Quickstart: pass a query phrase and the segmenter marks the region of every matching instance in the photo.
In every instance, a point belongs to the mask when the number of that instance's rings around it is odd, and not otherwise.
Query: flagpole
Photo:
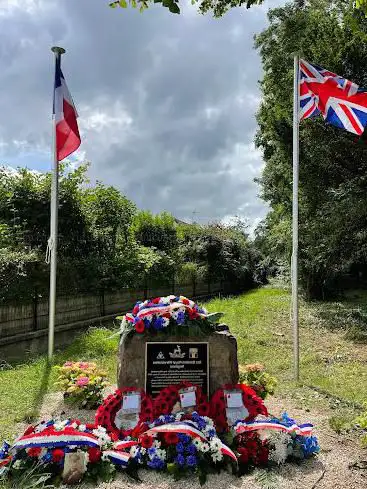
[[[298,286],[298,217],[299,213],[298,208],[299,163],[299,105],[300,101],[299,96],[299,57],[297,53],[294,57],[294,90],[293,113],[293,190],[292,213],[292,252],[291,269],[292,291],[292,317],[293,339],[293,351],[294,377],[297,382],[299,379],[299,325]]]
[[[51,200],[50,238],[48,245],[50,256],[50,280],[49,303],[49,324],[48,347],[48,359],[51,364],[54,352],[54,337],[55,325],[56,303],[56,287],[57,265],[57,251],[58,229],[59,180],[59,175],[56,139],[56,125],[55,114],[53,117],[53,153],[54,159],[52,177]],[[60,47],[52,47],[51,50],[55,56],[55,72],[58,61],[61,64],[61,55],[65,53],[64,49]]]

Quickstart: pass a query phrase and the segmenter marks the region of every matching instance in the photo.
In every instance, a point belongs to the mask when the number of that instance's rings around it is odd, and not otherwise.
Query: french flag
[[[58,162],[62,160],[78,149],[81,143],[77,120],[78,115],[71,96],[62,73],[60,63],[60,56],[56,56],[55,80],[54,91],[53,114],[55,119],[56,133],[56,153]]]

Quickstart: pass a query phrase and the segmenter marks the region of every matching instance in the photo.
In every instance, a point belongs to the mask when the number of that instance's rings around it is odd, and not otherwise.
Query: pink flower
[[[89,367],[89,363],[87,362],[79,362],[79,368],[84,369],[90,368]]]
[[[64,363],[64,367],[68,367],[73,366],[73,362],[69,361],[68,361]]]
[[[80,386],[84,386],[88,384],[89,382],[89,378],[87,377],[80,377],[77,381],[77,385]]]

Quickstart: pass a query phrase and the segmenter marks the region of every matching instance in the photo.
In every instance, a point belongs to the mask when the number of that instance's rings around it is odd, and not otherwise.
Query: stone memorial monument
[[[137,315],[126,316],[130,323],[125,321],[125,328],[130,328],[130,332],[124,331],[121,337],[118,358],[118,384],[120,388],[126,386],[142,388],[148,393],[154,396],[163,388],[169,385],[187,381],[200,386],[205,394],[210,395],[224,384],[236,384],[238,380],[237,342],[235,337],[231,335],[228,327],[224,324],[219,325],[214,323],[211,329],[197,335],[193,334],[189,326],[182,326],[173,330],[171,335],[168,329],[162,334],[144,330],[144,325],[137,325],[143,329],[144,334],[136,334]],[[190,305],[195,304],[190,300]]]

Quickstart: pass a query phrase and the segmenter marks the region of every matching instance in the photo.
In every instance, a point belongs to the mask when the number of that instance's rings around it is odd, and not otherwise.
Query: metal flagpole
[[[57,249],[58,227],[58,209],[59,197],[58,199],[59,175],[57,150],[56,137],[56,126],[55,113],[53,116],[53,145],[54,161],[52,177],[51,202],[50,237],[48,243],[48,252],[50,267],[50,280],[49,303],[49,324],[48,347],[48,359],[50,363],[53,357],[54,349],[54,336],[55,324],[56,302],[56,286],[57,264]],[[55,55],[55,70],[58,63],[61,63],[61,55],[66,51],[60,47],[52,47],[51,50]]]
[[[294,55],[294,94],[293,117],[293,194],[292,217],[292,253],[291,268],[292,290],[292,312],[293,334],[294,375],[295,380],[299,381],[299,327],[298,304],[298,196],[299,174],[299,105],[300,101],[299,96],[299,55]]]

